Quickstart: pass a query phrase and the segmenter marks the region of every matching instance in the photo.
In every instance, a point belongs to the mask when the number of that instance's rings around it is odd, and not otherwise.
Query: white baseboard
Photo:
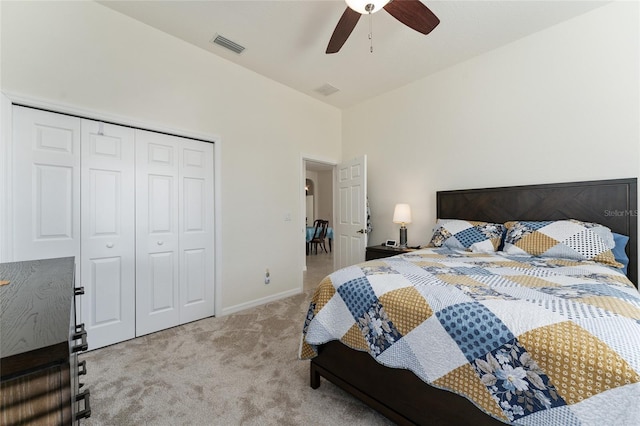
[[[303,292],[302,288],[297,288],[258,299],[250,301],[229,307],[225,308],[220,312],[216,312],[216,317],[224,316],[244,310],[262,305],[271,302],[293,296],[299,294]]]

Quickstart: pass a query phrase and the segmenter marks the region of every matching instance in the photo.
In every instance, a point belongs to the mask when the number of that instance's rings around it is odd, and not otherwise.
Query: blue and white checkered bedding
[[[429,248],[389,258],[371,261],[339,270],[324,279],[313,296],[304,327],[300,357],[306,359],[317,355],[316,346],[336,339],[352,348],[368,352],[383,365],[411,370],[427,384],[463,395],[488,414],[507,423],[526,425],[640,425],[640,293],[618,269],[597,262],[509,255],[502,253],[473,253],[445,248]]]

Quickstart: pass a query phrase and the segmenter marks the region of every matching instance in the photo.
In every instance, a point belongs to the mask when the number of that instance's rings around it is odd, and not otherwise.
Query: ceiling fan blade
[[[325,53],[329,54],[338,52],[344,44],[356,25],[360,18],[361,14],[347,7],[337,24],[332,35]]]
[[[429,34],[440,22],[439,18],[426,6],[420,0],[393,0],[385,5],[384,9],[400,22],[421,33],[425,34]]]

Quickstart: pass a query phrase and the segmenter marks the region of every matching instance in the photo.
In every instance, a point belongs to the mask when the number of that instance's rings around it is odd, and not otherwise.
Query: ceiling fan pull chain
[[[368,37],[370,41],[370,53],[373,53],[373,46],[372,37],[373,39],[372,32],[372,14],[373,13],[369,12],[369,33]]]

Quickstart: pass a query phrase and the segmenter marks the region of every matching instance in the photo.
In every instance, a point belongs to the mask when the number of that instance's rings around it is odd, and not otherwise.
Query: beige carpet
[[[301,331],[310,295],[310,288],[306,293],[221,318],[209,318],[83,354],[80,359],[87,359],[88,374],[83,380],[90,387],[92,416],[82,424],[90,425],[387,425],[391,422],[324,379],[320,388],[315,391],[309,387],[308,362],[297,359]]]

